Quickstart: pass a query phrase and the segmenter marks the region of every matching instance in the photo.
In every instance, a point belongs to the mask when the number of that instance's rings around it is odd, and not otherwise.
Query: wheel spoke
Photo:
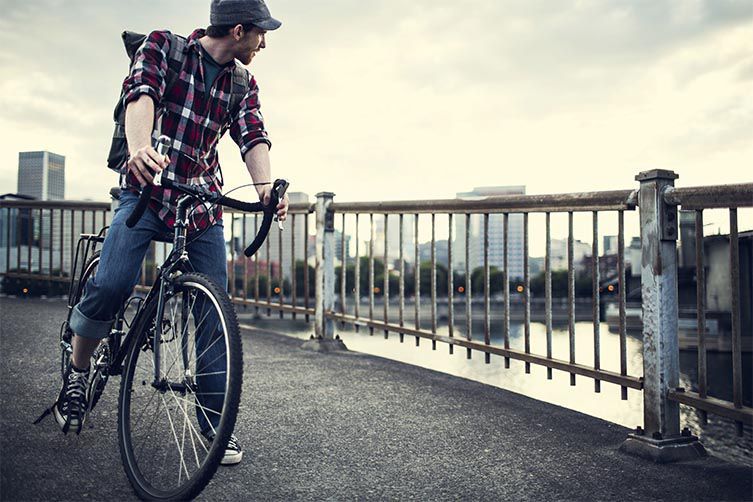
[[[211,444],[210,437],[226,437],[235,420],[236,406],[240,391],[240,380],[234,372],[243,372],[236,354],[240,347],[240,340],[231,305],[221,294],[223,290],[203,277],[187,273],[177,281],[170,295],[165,297],[161,317],[156,316],[157,299],[144,306],[147,322],[136,340],[125,342],[132,344],[124,370],[120,406],[129,413],[118,420],[129,420],[121,440],[128,477],[141,497],[179,498],[188,494],[194,497],[205,485],[217,465],[209,465],[210,453],[213,462],[218,462],[222,452],[221,444]],[[161,350],[158,379],[155,383],[155,367],[154,350]]]

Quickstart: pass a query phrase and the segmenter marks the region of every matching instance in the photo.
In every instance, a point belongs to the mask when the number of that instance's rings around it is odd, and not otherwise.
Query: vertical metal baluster
[[[7,216],[6,225],[6,264],[5,271],[6,273],[10,272],[10,258],[11,234],[10,230],[11,226],[12,210],[9,206],[6,212]],[[61,248],[62,251],[62,245]],[[62,258],[61,261],[62,264]],[[62,271],[62,265],[61,268]]]
[[[504,346],[505,350],[509,350],[510,346],[510,340],[509,336],[510,332],[510,293],[509,270],[509,214],[504,212],[503,219],[503,261],[504,271],[503,279],[504,316],[503,328]],[[504,365],[506,369],[510,369],[510,358],[505,356]]]
[[[278,272],[279,294],[279,304],[280,308],[279,313],[279,318],[283,320],[284,313],[282,308],[284,304],[284,278],[283,255],[283,238],[282,232],[278,228],[276,232],[278,236]]]
[[[414,296],[415,302],[415,329],[420,330],[420,281],[421,269],[419,243],[419,214],[414,214],[414,237],[415,251],[414,274],[415,292]],[[419,346],[420,342],[420,337],[416,336],[415,339],[416,346]]]
[[[470,235],[471,215],[466,213],[465,238],[465,291],[466,303],[465,307],[466,323],[466,339],[471,342],[472,339],[472,291],[470,259]],[[471,359],[472,355],[472,350],[467,347],[467,359]]]
[[[573,213],[571,210],[568,214],[568,228],[569,232],[568,237],[568,318],[570,363],[575,365],[575,287],[574,264],[574,259],[573,255],[574,251],[573,220]],[[570,384],[575,386],[575,373],[570,373]]]
[[[389,323],[389,268],[388,245],[388,214],[384,214],[384,252],[383,257],[384,261],[383,272],[383,289],[382,293],[383,299],[383,311],[384,323],[385,325]],[[388,330],[384,329],[384,336],[386,340],[388,337]]]
[[[355,293],[354,304],[355,310],[355,319],[360,319],[360,297],[361,293],[360,282],[360,254],[359,245],[360,241],[359,234],[359,214],[355,213],[355,235],[356,239],[355,248],[355,276],[354,283]],[[357,333],[359,330],[359,324],[355,324],[355,329]]]
[[[400,268],[399,285],[399,324],[402,328],[404,325],[404,302],[405,286],[404,279],[405,271],[404,248],[404,216],[401,212],[399,216],[399,264]],[[404,339],[404,333],[400,331],[399,335],[400,343],[403,343]]]
[[[69,246],[70,268],[71,277],[75,276],[75,266],[74,262],[75,258],[75,250],[76,246],[75,241],[75,210],[71,208],[70,213],[70,225]],[[143,284],[144,279],[144,275],[143,260],[142,262],[141,284]]]
[[[546,240],[545,263],[545,314],[546,330],[547,358],[552,359],[552,294],[551,271],[551,213],[546,212]],[[547,379],[552,380],[552,367],[547,367]]]
[[[627,375],[627,353],[626,330],[626,296],[625,269],[625,259],[624,252],[625,248],[624,237],[624,210],[618,211],[618,284],[619,306],[619,334],[620,356],[620,373],[623,377]],[[621,385],[621,400],[627,400],[628,396],[628,388]]]
[[[271,239],[268,235],[266,242],[267,273],[266,276],[267,276],[266,301],[268,305],[271,305],[272,299],[272,281],[271,252],[271,247],[270,243]],[[271,316],[271,310],[268,306],[267,311],[267,316]]]
[[[488,234],[489,224],[489,214],[485,213],[483,216],[483,252],[484,266],[483,270],[484,290],[484,341],[485,345],[490,345],[490,281],[489,277],[490,273],[489,258],[489,238]],[[485,363],[490,364],[490,353],[485,351]]]
[[[448,294],[447,298],[448,306],[448,329],[450,338],[454,338],[454,287],[452,246],[453,230],[453,214],[449,212],[448,217],[448,280]],[[454,354],[454,346],[451,342],[449,345],[449,354]]]
[[[235,215],[232,211],[227,214],[230,218],[231,227],[230,250],[230,280],[227,286],[230,294],[231,302],[235,297],[236,283],[235,258],[235,249],[236,245],[235,238],[235,226],[236,220]]]
[[[592,315],[594,335],[594,369],[600,370],[600,296],[599,285],[600,281],[599,260],[598,231],[598,212],[593,210],[593,228],[592,251]],[[600,380],[596,379],[594,381],[595,389],[596,394],[600,392]]]
[[[530,326],[531,322],[530,307],[530,283],[529,260],[528,224],[529,213],[523,213],[523,220],[524,246],[523,256],[524,260],[524,293],[523,297],[524,305],[524,349],[526,354],[530,353]],[[526,362],[524,366],[526,374],[530,374],[530,363]]]
[[[345,234],[346,232],[346,214],[342,212],[342,222],[341,245],[341,267],[340,296],[341,312],[344,317],[346,314],[346,289],[347,285],[346,282],[347,262]],[[341,327],[344,327],[344,320],[341,324]]]
[[[697,329],[698,361],[698,381],[699,397],[705,399],[707,396],[707,363],[705,313],[705,275],[703,235],[703,211],[699,209],[695,213],[695,235],[696,257],[696,283]],[[703,424],[707,424],[707,411],[698,409]]]
[[[260,284],[259,277],[260,279],[259,258],[259,250],[254,254],[254,290],[255,312],[258,316],[259,309],[258,305],[260,297]],[[258,214],[254,214],[254,235],[258,234]]]
[[[290,217],[291,253],[291,290],[292,306],[297,309],[297,273],[296,250],[296,214],[292,213]],[[297,318],[297,314],[294,310],[291,315],[294,320]]]
[[[248,300],[247,282],[248,276],[248,260],[244,258],[243,261],[243,282],[242,286],[244,305],[244,310],[246,307],[245,302],[249,301]],[[247,221],[247,214],[243,212],[242,221],[242,234],[243,246],[246,246],[247,240],[247,231],[246,227]]]
[[[28,223],[27,246],[27,271],[29,274],[32,273],[32,250],[31,252],[33,241],[33,209],[29,207],[28,212]],[[82,224],[83,222],[83,210],[82,212]],[[82,229],[83,231],[83,224]]]
[[[38,251],[38,272],[41,276],[42,272],[42,260],[43,252],[42,254],[43,244],[43,211],[41,207],[39,210],[39,237],[38,242],[39,246]]]
[[[16,268],[20,270],[22,268],[21,264],[22,262],[21,251],[22,247],[21,240],[21,224],[22,222],[21,215],[25,214],[25,210],[21,208],[17,208],[16,211],[17,222],[16,227],[16,243],[17,251],[16,255],[17,259],[16,264]],[[71,236],[71,242],[70,246],[73,247],[72,238]],[[73,234],[73,230],[71,230],[71,235]]]
[[[732,346],[733,386],[733,400],[735,408],[742,409],[742,369],[741,346],[741,323],[740,300],[740,279],[738,227],[738,217],[737,208],[729,208],[730,226],[730,271],[732,302]],[[736,420],[737,435],[743,436],[743,423]]]
[[[435,213],[431,213],[431,218],[431,305],[432,327],[432,334],[436,335],[437,329],[437,288],[436,265],[436,249],[435,226]],[[432,340],[432,350],[436,350],[436,340]]]
[[[374,277],[375,273],[374,268],[374,245],[375,235],[374,214],[370,212],[370,229],[369,252],[369,320],[374,321]],[[369,334],[372,335],[374,331],[373,326],[369,325]]]
[[[308,265],[309,248],[308,244],[309,240],[309,212],[307,211],[304,215],[303,219],[304,221],[304,242],[302,243],[304,250],[304,267],[303,271],[304,285],[304,308],[307,312],[305,315],[305,321],[308,322],[310,317],[308,313],[309,305],[309,263]],[[356,244],[358,241],[357,236],[356,238]]]
[[[60,254],[60,259],[59,276],[62,277],[64,276],[64,213],[64,209],[60,209]]]

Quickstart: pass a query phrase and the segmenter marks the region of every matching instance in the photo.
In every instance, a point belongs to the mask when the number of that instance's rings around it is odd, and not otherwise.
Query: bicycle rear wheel
[[[146,499],[186,499],[194,497],[206,486],[218,467],[236,420],[242,383],[242,350],[237,319],[227,294],[204,275],[189,273],[178,277],[164,298],[164,314],[157,320],[157,297],[146,306],[141,328],[134,332],[125,364],[119,397],[118,426],[119,444],[125,472],[138,495]],[[159,376],[155,379],[154,348],[158,344],[160,353]]]

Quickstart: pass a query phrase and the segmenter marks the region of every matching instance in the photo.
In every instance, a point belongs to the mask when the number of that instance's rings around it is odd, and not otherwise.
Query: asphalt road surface
[[[243,334],[245,371],[241,408],[236,433],[244,446],[245,458],[241,464],[221,469],[199,498],[206,500],[448,500],[751,500],[753,470],[712,458],[665,466],[624,455],[617,450],[629,431],[621,426],[475,382],[376,357],[350,352],[323,354],[300,350],[301,340],[275,335],[248,331]],[[36,427],[31,422],[55,399],[59,386],[57,336],[66,308],[63,301],[0,298],[0,499],[4,500],[127,500],[135,498],[122,467],[116,437],[116,401],[119,378],[113,379],[81,436],[64,436],[50,418]]]

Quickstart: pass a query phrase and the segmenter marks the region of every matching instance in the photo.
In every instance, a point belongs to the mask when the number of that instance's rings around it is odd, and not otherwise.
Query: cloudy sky
[[[273,15],[283,21],[282,28],[268,35],[267,47],[250,67],[260,84],[263,111],[272,142],[273,174],[291,179],[294,189],[312,194],[324,190],[336,192],[338,200],[445,198],[481,185],[526,185],[528,193],[553,193],[635,187],[634,174],[649,168],[673,169],[680,174],[679,185],[750,182],[753,157],[753,2],[749,0],[465,0],[268,0]],[[209,0],[24,0],[0,0],[0,192],[15,191],[18,151],[47,149],[66,156],[66,198],[103,200],[116,179],[104,166],[112,129],[111,114],[128,63],[118,35],[125,29],[145,32],[159,27],[183,34],[207,24]],[[226,136],[220,148],[227,188],[249,180],[233,142]]]

